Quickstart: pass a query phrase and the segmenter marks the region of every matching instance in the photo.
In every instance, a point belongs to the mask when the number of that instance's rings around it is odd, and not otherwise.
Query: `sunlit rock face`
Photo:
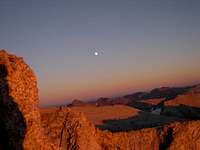
[[[180,123],[176,123],[176,124],[173,129],[173,138],[171,143],[168,149],[171,150],[178,150],[176,149],[183,150],[199,150],[200,148],[200,121],[189,121],[191,122]]]
[[[47,139],[43,134],[40,121],[40,114],[38,110],[38,92],[36,79],[34,74],[28,65],[24,62],[22,58],[7,53],[3,49],[0,52],[0,96],[1,110],[0,114],[1,122],[1,138],[1,145],[2,149],[6,149],[19,150],[23,149],[28,150],[41,150],[39,149],[50,150],[57,148],[51,143],[49,143]]]
[[[101,148],[98,143],[97,140],[97,130],[92,123],[88,121],[88,120],[82,113],[71,110],[70,108],[60,107],[61,108],[49,109],[42,111],[42,123],[43,127],[45,130],[45,135],[53,139],[56,145],[57,146],[64,149],[65,150],[100,150]]]

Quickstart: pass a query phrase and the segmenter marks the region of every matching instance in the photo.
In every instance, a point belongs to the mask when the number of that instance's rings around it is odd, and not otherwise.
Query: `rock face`
[[[100,131],[99,133],[99,137],[100,137],[98,141],[101,146],[103,150],[158,150],[159,148],[159,138],[157,135],[156,129],[144,129],[142,130],[126,132],[113,133],[104,131],[105,132]]]
[[[97,130],[95,129],[94,125],[90,123],[87,119],[82,113],[76,112],[72,110],[69,108],[63,107],[65,108],[60,107],[62,108],[52,110],[52,109],[48,111],[48,110],[42,113],[42,124],[45,131],[46,136],[50,137],[55,142],[56,146],[57,146],[65,150],[99,150],[101,149],[97,142],[96,134]]]
[[[199,150],[200,148],[200,121],[190,121],[192,122],[182,123],[183,124],[178,123],[174,126],[173,130],[173,134],[171,143],[169,147],[169,150],[178,150],[176,149],[183,150]]]
[[[6,53],[3,49],[0,52],[0,87],[1,85],[0,93],[1,101],[0,99],[1,106],[0,110],[1,110],[0,114],[1,122],[1,133],[5,133],[0,135],[3,140],[1,144],[2,148],[5,149],[19,150],[23,149],[32,150],[41,150],[39,149],[48,150],[53,150],[57,148],[53,144],[48,142],[48,139],[44,135],[41,127],[40,114],[38,108],[38,93],[36,79],[32,71],[29,67],[23,60],[24,59]]]
[[[199,150],[200,148],[200,122],[198,121],[190,121],[192,122],[177,123],[173,123],[162,127],[152,128],[143,129],[134,131],[126,132],[110,133],[112,132],[104,132],[100,131],[99,134],[99,143],[101,146],[103,150],[157,150]]]

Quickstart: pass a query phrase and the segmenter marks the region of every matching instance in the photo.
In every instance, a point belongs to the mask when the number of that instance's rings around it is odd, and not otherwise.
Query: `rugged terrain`
[[[69,107],[64,106],[47,109],[39,109],[38,104],[39,101],[38,96],[37,83],[35,75],[28,65],[24,62],[22,58],[9,54],[5,51],[1,49],[0,54],[0,150],[159,150],[163,150],[167,149],[172,150],[196,150],[200,149],[200,140],[199,101],[199,86],[195,86],[184,88],[172,89],[164,88],[155,90],[148,93],[138,93],[133,95],[129,95],[119,99],[111,100],[113,106],[102,106],[102,101],[108,102],[110,99],[102,99],[96,104],[82,106],[81,101],[76,101],[76,108],[72,105]],[[122,105],[115,105],[116,103]]]

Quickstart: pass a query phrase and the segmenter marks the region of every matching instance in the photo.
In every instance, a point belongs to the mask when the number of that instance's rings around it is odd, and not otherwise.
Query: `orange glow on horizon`
[[[75,99],[86,100],[91,99],[95,99],[101,97],[110,97],[122,95],[132,93],[136,91],[144,91],[149,90],[163,86],[180,86],[189,85],[200,82],[199,78],[200,76],[200,71],[194,69],[186,66],[177,69],[172,67],[167,70],[159,69],[159,72],[155,72],[157,71],[152,69],[152,70],[148,69],[147,71],[139,72],[127,71],[116,73],[114,75],[110,74],[101,74],[98,76],[91,78],[90,77],[78,79],[75,81],[65,80],[61,81],[54,80],[55,85],[49,84],[48,79],[46,86],[42,88],[44,91],[40,90],[40,98],[43,103],[67,103]],[[172,72],[170,69],[176,70],[176,72]]]
[[[113,80],[109,82],[98,80],[87,85],[86,84],[82,84],[78,87],[71,85],[67,87],[66,88],[66,89],[59,92],[54,91],[54,93],[46,94],[50,96],[42,97],[41,98],[44,104],[45,103],[67,103],[75,99],[85,100],[94,99],[101,97],[110,97],[123,95],[131,93],[138,91],[143,91],[150,90],[154,88],[158,88],[162,86],[181,86],[193,84],[194,82],[195,81],[199,82],[199,80],[193,80],[195,79],[193,78],[199,79],[195,76],[188,76],[182,77],[181,75],[173,76],[169,76],[167,80],[167,75],[160,76],[160,75],[156,76],[150,75],[143,78],[136,80],[134,79],[138,79],[136,77],[122,78],[117,80],[117,78],[113,78]]]

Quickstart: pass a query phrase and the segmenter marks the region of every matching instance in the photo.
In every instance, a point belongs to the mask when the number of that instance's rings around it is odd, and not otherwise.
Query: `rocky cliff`
[[[1,98],[0,103],[1,103],[0,107],[1,135],[0,133],[1,139],[1,145],[2,149],[11,150],[19,150],[23,149],[32,150],[41,150],[39,149],[48,150],[53,150],[57,148],[51,143],[47,141],[49,140],[44,136],[41,126],[40,114],[38,108],[38,95],[36,79],[32,71],[28,65],[24,62],[22,58],[6,53],[6,51],[2,50],[0,52],[0,96]]]
[[[112,133],[107,131],[101,132],[103,131],[99,131],[99,143],[104,150],[148,150],[167,150],[165,149],[174,150],[199,150],[200,148],[200,121],[192,121],[190,122],[184,122],[182,123],[178,122],[154,128],[150,128],[133,131],[128,132],[124,132]]]

